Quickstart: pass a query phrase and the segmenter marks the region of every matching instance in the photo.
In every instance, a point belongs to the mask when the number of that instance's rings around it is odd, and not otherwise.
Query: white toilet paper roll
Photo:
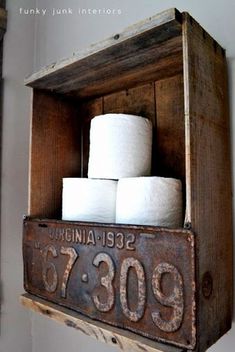
[[[129,177],[150,175],[151,169],[152,132],[152,125],[150,120],[139,116],[122,114],[108,114],[97,116],[92,119],[90,133],[90,149],[88,171],[88,178],[97,178],[118,179],[124,177]]]
[[[125,178],[119,180],[117,190],[116,213],[116,223],[136,224],[140,224],[160,226],[175,228],[182,226],[182,188],[181,181],[172,178],[154,177],[141,177],[137,178]]]
[[[108,180],[90,179],[82,178],[63,178],[63,189],[62,220],[72,220],[102,222],[110,223],[115,222],[116,194],[117,182],[118,181]]]

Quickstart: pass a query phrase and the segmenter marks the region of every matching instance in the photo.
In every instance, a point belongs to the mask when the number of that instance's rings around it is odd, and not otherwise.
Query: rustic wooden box
[[[53,64],[32,75],[26,82],[33,89],[29,197],[29,212],[24,221],[24,238],[23,242],[25,289],[29,292],[20,299],[24,305],[76,328],[102,341],[119,345],[123,350],[150,351],[204,351],[230,328],[232,316],[232,234],[231,183],[227,73],[225,51],[186,13],[181,13],[175,9],[171,9],[136,25],[64,61]],[[121,112],[145,116],[152,120],[154,126],[153,175],[181,178],[184,186],[185,210],[184,228],[171,230],[154,227],[61,222],[62,177],[87,177],[90,120],[94,115],[111,112]],[[151,282],[152,266],[158,265],[160,260],[174,265],[181,274],[182,283],[173,269],[165,268],[162,273],[172,274],[171,279],[154,290],[154,284],[144,293],[148,303],[144,317],[135,325],[134,316],[129,320],[115,307],[111,313],[97,312],[90,306],[81,308],[76,300],[86,296],[86,289],[76,287],[76,277],[67,273],[60,292],[50,283],[53,278],[42,278],[47,274],[52,276],[56,266],[59,274],[64,268],[63,259],[58,259],[56,234],[67,230],[71,232],[79,229],[85,233],[92,231],[100,238],[105,232],[112,232],[115,240],[120,232],[126,241],[130,233],[135,235],[135,256],[145,262],[149,250],[152,259],[146,263],[147,283]],[[146,315],[154,304],[159,308],[162,329],[156,328]],[[105,246],[104,252],[114,256],[116,269],[123,259],[122,252],[114,246]],[[39,262],[45,246],[49,246],[46,255],[51,262],[43,275]],[[94,249],[77,242],[73,248],[84,251],[84,256],[90,256]],[[170,303],[164,300],[168,294],[176,301]],[[158,303],[152,297],[158,288]],[[70,279],[69,296],[64,292]],[[121,289],[123,283],[116,281],[116,289]],[[137,289],[130,293],[135,301]],[[45,280],[50,281],[45,291]],[[87,277],[82,275],[82,280],[86,283]],[[137,308],[132,306],[124,308],[129,310]],[[132,274],[130,281],[136,280]],[[174,325],[166,325],[172,321]]]

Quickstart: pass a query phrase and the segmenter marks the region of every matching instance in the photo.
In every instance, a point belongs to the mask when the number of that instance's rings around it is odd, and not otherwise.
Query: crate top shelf
[[[61,60],[43,68],[39,71],[26,78],[25,84],[33,88],[45,90],[78,98],[96,97],[100,96],[124,89],[128,89],[137,85],[169,77],[179,73],[183,73],[183,60],[188,60],[183,57],[183,25],[184,21],[193,28],[197,27],[203,38],[208,44],[213,47],[224,55],[224,49],[186,12],[180,12],[176,9],[172,8],[149,18],[127,28],[123,31],[112,36],[107,39],[92,45],[86,49],[73,54],[70,58]]]
[[[63,94],[73,95],[81,97],[98,95],[106,93],[110,91],[110,86],[114,91],[128,86],[128,81],[133,85],[144,79],[148,80],[154,72],[170,71],[170,67],[173,66],[178,70],[182,70],[182,39],[181,35],[182,29],[182,15],[178,10],[173,8],[156,15],[127,28],[123,32],[116,34],[105,40],[95,44],[86,49],[75,54],[70,58],[54,63],[33,74],[25,80],[25,84],[34,88],[48,90]]]

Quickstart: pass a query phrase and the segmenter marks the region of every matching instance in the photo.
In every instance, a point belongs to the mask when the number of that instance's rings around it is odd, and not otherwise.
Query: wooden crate
[[[227,75],[225,52],[200,26],[190,15],[171,9],[136,25],[66,60],[54,64],[32,75],[26,82],[33,90],[29,198],[29,210],[24,222],[24,238],[23,242],[25,289],[30,293],[20,299],[24,305],[76,328],[102,341],[117,344],[124,350],[129,350],[131,345],[136,351],[204,351],[230,329],[232,317],[232,222],[231,199],[231,169],[230,162]],[[185,212],[184,228],[171,230],[157,227],[98,224],[61,221],[62,177],[87,177],[90,120],[97,114],[120,112],[141,115],[152,120],[154,128],[153,155],[153,175],[181,178],[184,186]],[[86,234],[92,233],[101,239],[103,233],[112,233],[112,240],[116,241],[120,232],[126,242],[130,233],[135,235],[135,251],[122,251],[114,244],[109,246],[95,245],[97,253],[101,251],[114,258],[115,267],[118,273],[115,277],[115,295],[121,294],[116,300],[119,310],[110,301],[109,313],[104,311],[96,312],[92,302],[84,308],[79,300],[87,295],[87,290],[75,288],[77,269],[64,275],[67,268],[64,257],[72,261],[75,249],[83,251],[84,255],[90,258],[93,252],[84,240],[83,244],[71,239],[71,232],[80,231]],[[120,268],[128,254],[136,269],[137,277],[141,279],[141,269],[134,259],[142,257],[146,277],[145,286],[138,286],[144,293],[146,305],[142,313],[133,305],[123,295]],[[129,297],[139,299],[135,275],[130,274]],[[155,328],[146,317],[153,318],[151,309],[157,310]],[[147,246],[152,241],[149,261]],[[86,282],[87,276],[81,272],[81,281]],[[163,280],[163,274],[169,274],[170,279]],[[53,286],[53,276],[60,284]],[[139,318],[131,314],[132,310],[138,312]],[[67,310],[62,306],[78,311],[77,313]],[[102,300],[108,295],[104,291]],[[85,318],[79,312],[93,319]],[[70,240],[65,238],[70,232]],[[39,263],[44,261],[45,268]]]

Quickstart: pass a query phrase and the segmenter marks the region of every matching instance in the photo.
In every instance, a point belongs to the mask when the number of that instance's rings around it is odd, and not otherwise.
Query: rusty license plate
[[[90,317],[153,339],[192,349],[196,342],[195,319],[195,280],[194,235],[189,230],[170,230],[153,227],[97,224],[73,222],[33,220],[25,219],[24,224],[23,252],[24,260],[24,279],[26,291],[30,293],[67,307]]]

